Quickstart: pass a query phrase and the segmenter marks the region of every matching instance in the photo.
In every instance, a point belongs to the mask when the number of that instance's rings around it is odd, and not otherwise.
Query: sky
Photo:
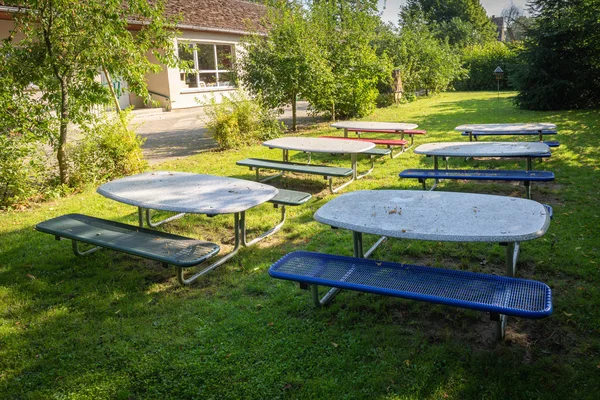
[[[387,3],[383,0],[379,0],[379,9],[383,12],[382,19],[385,22],[391,22],[397,25],[398,19],[398,14],[400,6],[405,4],[406,0],[387,0]],[[482,0],[480,1],[489,16],[496,15],[494,16],[499,16],[504,8],[508,8],[511,4],[511,0]],[[526,0],[513,0],[512,3],[519,7],[525,9]],[[386,10],[383,9],[384,1],[386,4]]]

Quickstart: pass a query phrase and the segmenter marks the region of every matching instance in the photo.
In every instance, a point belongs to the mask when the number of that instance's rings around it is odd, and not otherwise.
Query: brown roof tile
[[[175,15],[180,14],[182,19],[179,21],[180,29],[190,29],[223,31],[241,33],[257,30],[263,33],[267,31],[260,23],[266,13],[265,6],[244,1],[234,0],[166,0],[166,15]]]
[[[262,5],[238,0],[165,0],[166,14],[170,16],[182,15],[179,24],[181,29],[233,32],[236,33],[247,33],[251,31],[256,30],[262,33],[266,33],[266,29],[261,22],[266,13],[266,7]],[[23,3],[17,0],[0,0],[0,6]]]

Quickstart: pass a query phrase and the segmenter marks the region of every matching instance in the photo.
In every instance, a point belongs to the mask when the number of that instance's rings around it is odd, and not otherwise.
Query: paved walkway
[[[154,165],[166,161],[189,156],[208,150],[217,148],[217,144],[210,136],[205,126],[206,122],[206,115],[201,107],[196,108],[180,109],[169,112],[142,110],[134,114],[133,125],[139,125],[136,131],[140,136],[146,139],[143,149],[144,154],[150,165]],[[318,121],[307,114],[307,102],[302,101],[297,104],[298,126],[306,126]],[[280,118],[287,126],[291,126],[291,108],[288,108]]]

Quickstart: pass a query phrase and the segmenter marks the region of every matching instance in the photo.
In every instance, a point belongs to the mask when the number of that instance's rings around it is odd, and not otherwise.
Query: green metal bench
[[[36,224],[35,230],[53,235],[58,241],[62,238],[71,239],[73,252],[79,256],[88,254],[104,248],[129,254],[161,262],[163,266],[173,265],[179,268],[185,268],[198,265],[218,253],[221,249],[217,244],[139,227],[79,214],[68,214]],[[96,247],[81,252],[78,245],[79,241]]]
[[[237,165],[249,167],[251,170],[256,170],[256,178],[258,181],[265,182],[280,176],[285,172],[292,172],[318,175],[322,176],[329,181],[329,187],[332,192],[338,191],[333,189],[332,177],[345,177],[352,176],[353,170],[349,168],[304,164],[253,158],[248,158],[236,162]],[[276,175],[261,179],[259,173],[260,169],[278,170],[283,172]]]

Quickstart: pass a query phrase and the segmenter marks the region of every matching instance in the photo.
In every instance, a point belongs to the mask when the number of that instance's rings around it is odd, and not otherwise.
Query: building
[[[179,35],[174,44],[178,48],[180,57],[193,61],[195,72],[187,73],[164,66],[160,73],[147,75],[147,86],[153,100],[160,103],[163,107],[175,109],[199,106],[214,96],[218,100],[229,92],[237,90],[232,79],[232,68],[234,59],[239,52],[238,45],[243,36],[255,29],[265,35],[266,29],[260,24],[267,10],[263,5],[236,0],[166,0],[166,14],[170,16],[180,15],[181,19],[178,25]],[[0,38],[5,38],[14,27],[11,14],[16,9],[2,5],[0,0]],[[137,108],[147,106],[147,102],[135,95],[128,93],[124,82],[112,82],[123,89],[120,101],[122,109],[131,105]],[[136,21],[131,21],[132,30],[135,30]]]
[[[492,22],[496,25],[497,36],[497,40],[503,42],[507,41],[506,40],[506,29],[504,21],[504,17],[500,16],[496,18],[493,14],[491,18]]]

